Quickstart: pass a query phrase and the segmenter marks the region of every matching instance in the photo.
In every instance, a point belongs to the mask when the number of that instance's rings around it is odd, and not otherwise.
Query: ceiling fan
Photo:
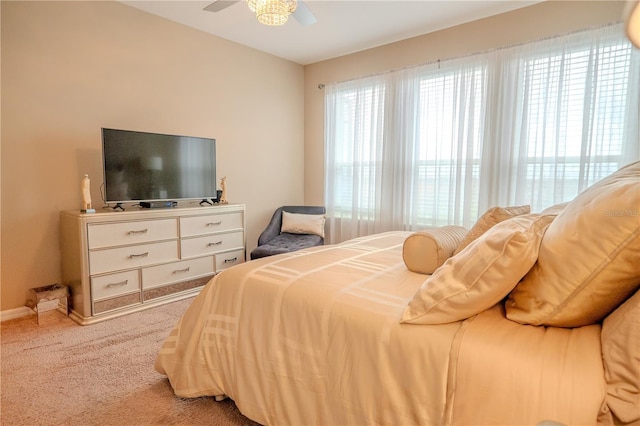
[[[301,0],[255,0],[247,2],[252,11],[255,11],[256,4],[264,2],[286,3],[291,6],[292,4],[294,10],[291,14],[301,25],[306,26],[314,24],[317,20],[313,13],[305,3]],[[211,12],[218,12],[244,0],[217,0],[202,9]],[[258,17],[259,21],[268,25],[280,25],[286,22],[286,17],[280,23],[266,23]]]

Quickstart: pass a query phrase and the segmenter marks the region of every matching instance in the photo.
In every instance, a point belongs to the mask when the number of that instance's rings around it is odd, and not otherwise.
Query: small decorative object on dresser
[[[92,208],[92,203],[90,191],[90,180],[88,174],[85,174],[81,182],[82,203],[82,207],[81,212],[84,213],[95,213],[95,209]]]
[[[226,184],[226,175],[225,177],[221,178],[220,183],[221,189],[222,191],[218,201],[219,201],[220,204],[224,204],[228,203],[227,197]]]

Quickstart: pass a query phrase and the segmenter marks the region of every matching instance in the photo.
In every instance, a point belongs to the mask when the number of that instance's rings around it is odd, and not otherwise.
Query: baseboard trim
[[[13,319],[24,317],[36,314],[33,310],[27,307],[21,307],[4,311],[0,311],[0,322],[2,322]]]

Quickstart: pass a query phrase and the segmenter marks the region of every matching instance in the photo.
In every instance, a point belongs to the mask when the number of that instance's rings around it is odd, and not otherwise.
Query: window
[[[426,76],[420,80],[418,111],[419,134],[417,140],[417,172],[413,177],[415,183],[411,208],[415,210],[415,227],[440,226],[460,222],[463,208],[475,214],[478,209],[478,201],[482,132],[482,110],[485,102],[484,91],[486,75],[484,66],[474,68],[456,72],[447,72],[443,75]]]
[[[638,113],[640,68],[640,56],[622,36],[623,30],[617,25],[536,43],[413,68],[364,79],[330,85],[325,87],[325,197],[331,242],[388,230],[408,230],[451,224],[470,226],[485,209],[496,205],[530,204],[534,212],[573,198],[585,188],[639,157]]]
[[[357,200],[364,216],[372,219],[372,207],[381,200],[376,199],[375,185],[381,173],[381,160],[378,154],[382,148],[383,118],[385,86],[380,84],[375,84],[356,90],[345,90],[337,100],[336,111],[341,120],[338,125],[340,140],[344,142],[336,146],[333,155],[335,166],[333,173],[335,180],[335,189],[334,198],[339,201],[336,204],[340,215],[350,215],[351,200]]]
[[[587,187],[618,169],[624,162],[624,133],[630,70],[631,46],[627,43],[611,42],[589,48],[578,47],[558,54],[545,55],[523,60],[521,65],[523,116],[523,142],[526,148],[526,155],[520,166],[523,171],[525,193],[524,198],[539,209],[572,198]]]

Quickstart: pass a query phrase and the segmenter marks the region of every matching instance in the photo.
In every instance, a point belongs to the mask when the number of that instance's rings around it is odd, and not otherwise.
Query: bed
[[[631,216],[640,204],[639,163],[613,174],[605,184],[595,185],[568,204],[536,214],[520,212],[493,223],[481,233],[465,232],[470,241],[458,251],[461,241],[445,250],[432,273],[416,272],[409,255],[424,254],[439,239],[425,230],[414,248],[407,247],[416,233],[388,232],[260,259],[232,267],[214,277],[197,297],[161,347],[154,368],[167,376],[177,396],[190,398],[203,396],[230,397],[245,416],[261,424],[387,425],[468,424],[538,424],[545,421],[580,424],[640,422],[640,293],[635,294],[640,286],[640,220]],[[585,222],[575,215],[603,215],[595,201],[601,199],[609,207],[630,213],[609,221],[618,234],[604,224],[587,234],[575,232]],[[570,298],[541,301],[537,292],[541,279],[550,298],[561,297],[562,289],[548,289],[563,280],[548,277],[553,272],[573,279]],[[589,246],[586,239],[610,238],[580,258],[575,250]],[[572,256],[554,261],[558,241]],[[588,256],[605,256],[608,264],[596,266]]]

